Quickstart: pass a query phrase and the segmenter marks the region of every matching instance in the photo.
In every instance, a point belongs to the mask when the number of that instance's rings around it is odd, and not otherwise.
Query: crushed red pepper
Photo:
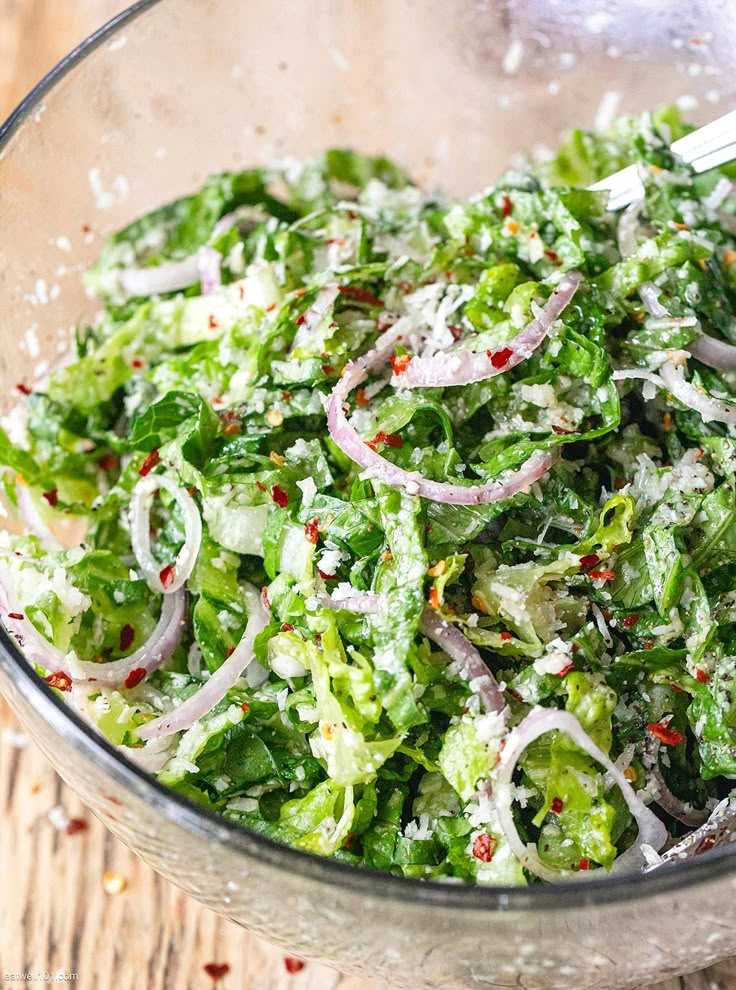
[[[508,363],[514,352],[509,348],[503,348],[495,352],[487,351],[487,355],[489,358],[492,366],[496,369],[501,369],[507,366]]]
[[[472,849],[473,856],[483,862],[491,862],[497,845],[497,839],[493,836],[487,833],[481,833],[475,840]]]
[[[281,508],[286,508],[288,504],[289,498],[288,493],[278,485],[274,485],[272,489],[272,501]]]
[[[158,448],[153,448],[145,458],[138,472],[141,477],[147,476],[160,462],[160,457]]]
[[[125,624],[120,631],[119,642],[119,648],[121,652],[127,652],[135,640],[135,629],[129,624]]]
[[[131,671],[126,678],[125,683],[126,688],[131,689],[137,686],[145,677],[147,673],[146,668],[140,667]]]
[[[665,745],[670,746],[677,746],[683,739],[682,734],[677,731],[672,729],[660,722],[648,723],[646,728],[652,735]]]
[[[204,965],[203,968],[206,974],[216,983],[225,977],[230,971],[231,966],[227,963],[219,963],[211,962]]]
[[[159,578],[164,589],[165,589],[171,586],[174,580],[175,574],[175,569],[173,564],[168,564],[161,569],[159,573]]]

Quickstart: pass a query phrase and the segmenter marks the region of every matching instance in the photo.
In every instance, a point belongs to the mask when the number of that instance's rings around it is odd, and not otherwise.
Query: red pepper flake
[[[289,632],[294,631],[294,627],[292,624],[288,623],[282,623],[281,630],[283,632]]]
[[[171,586],[173,582],[175,574],[175,568],[173,564],[167,564],[159,573],[159,577],[163,588],[165,589]]]
[[[627,616],[622,619],[622,625],[627,629],[631,629],[638,621],[640,617],[638,614],[632,614]]]
[[[437,611],[440,607],[439,593],[437,587],[432,587],[429,593],[428,600],[430,606]]]
[[[288,493],[279,486],[275,484],[272,489],[272,495],[271,493],[272,501],[278,506],[285,509],[288,504]]]
[[[581,557],[579,563],[582,570],[586,571],[600,563],[600,558],[594,554],[586,555]]]
[[[62,672],[55,672],[43,678],[51,687],[62,692],[67,692],[71,690],[72,684],[71,678]]]
[[[376,435],[372,440],[365,441],[366,445],[375,451],[378,445],[384,442],[386,435],[383,431],[379,431]]]
[[[241,434],[241,427],[239,423],[230,422],[225,428],[223,432],[225,436],[235,436]]]
[[[580,432],[581,431],[566,429],[556,424],[552,424],[551,428],[554,433],[558,435],[572,435]]]
[[[206,974],[216,983],[225,977],[230,971],[230,965],[227,963],[219,963],[211,962],[204,965],[203,968]]]
[[[88,828],[87,822],[79,818],[71,818],[68,822],[65,828],[66,834],[70,836],[77,834],[84,831]]]
[[[269,313],[275,310],[276,308],[276,303],[273,303],[266,307],[265,312]]]
[[[250,711],[250,706],[247,702],[243,702],[240,707],[247,715]]]
[[[284,401],[289,401],[292,397],[290,392],[286,390],[283,390],[281,394]]]
[[[696,671],[696,678],[699,683],[706,684],[710,682],[710,677],[708,673],[702,669],[698,668]]]
[[[91,227],[90,225],[86,223],[82,225],[82,232],[86,235],[91,233]]]
[[[503,196],[502,214],[505,218],[513,213],[513,202],[508,195]]]
[[[359,302],[364,302],[374,306],[383,307],[384,303],[368,290],[350,286],[339,286],[339,292],[342,294]]]
[[[316,518],[308,521],[305,526],[305,536],[308,542],[312,544],[317,544],[319,536],[319,520]]]
[[[328,574],[324,572],[318,568],[318,574],[322,580],[327,581],[335,581],[339,580],[337,575]]]
[[[497,369],[504,368],[513,354],[512,350],[509,348],[503,348],[500,350],[495,352],[487,351],[487,355],[489,358],[493,367]]]
[[[545,250],[545,255],[551,262],[557,263],[559,260],[557,253],[551,250]]]
[[[111,453],[106,453],[99,458],[97,462],[99,467],[104,471],[110,471],[117,467],[118,461],[116,456]]]
[[[54,488],[49,491],[42,493],[42,497],[46,500],[51,507],[57,506],[58,502],[58,488]]]
[[[503,631],[500,635],[501,640],[506,641],[511,640],[513,637],[511,633],[507,631]]]
[[[665,745],[670,746],[675,746],[679,744],[683,738],[682,734],[659,722],[647,724],[646,728],[652,735]]]
[[[497,841],[495,837],[487,833],[481,833],[475,840],[472,849],[472,853],[474,857],[486,863],[491,862],[497,845]]]
[[[406,371],[409,365],[412,360],[413,356],[409,354],[403,354],[399,355],[391,355],[391,364],[394,374],[398,376]]]
[[[17,383],[16,387],[23,395],[27,396],[32,393],[32,389],[28,386],[23,383]]]
[[[135,357],[131,362],[131,367],[135,369],[139,369],[143,367],[143,363],[141,359]]]
[[[304,969],[306,965],[306,962],[295,957],[289,956],[284,956],[284,965],[287,972],[292,975],[297,973]]]
[[[119,647],[121,652],[126,652],[132,645],[135,639],[135,630],[131,625],[125,624],[120,631],[119,642]]]
[[[235,650],[235,646],[229,646],[226,652],[226,659],[230,659],[228,658],[233,654]]]
[[[561,678],[571,671],[574,667],[574,663],[570,663],[563,668],[563,669],[559,671],[557,675]]]
[[[344,848],[349,850],[351,849],[355,839],[355,832],[349,832],[345,840],[344,844]]]
[[[145,668],[139,667],[131,671],[128,675],[125,681],[125,687],[131,689],[137,686],[145,677],[147,672]]]
[[[366,441],[366,445],[375,451],[378,445],[381,444],[394,448],[401,448],[403,444],[403,440],[400,434],[387,434],[380,430],[372,440]]]
[[[328,376],[334,373],[334,366],[327,364],[322,364],[321,369],[324,375]]]
[[[268,589],[265,587],[263,587],[261,593],[261,601],[264,608],[269,611],[271,610],[271,605],[270,600],[268,594]]]
[[[208,328],[212,330],[217,329],[218,323],[214,315],[210,314],[208,320]]]
[[[585,871],[589,870],[589,866],[590,866],[588,858],[581,858],[578,863],[577,868],[581,871]]]
[[[303,325],[306,321],[306,317],[304,314],[300,314],[297,318],[295,322],[296,326],[299,327]]]
[[[366,407],[371,403],[367,396],[364,388],[360,388],[357,392],[355,398],[356,405],[360,407]]]
[[[266,486],[259,480],[256,480],[255,484],[258,489],[263,492],[266,492],[267,490]]]
[[[588,574],[592,579],[597,580],[614,580],[616,576],[614,571],[609,570],[595,571],[590,570]]]
[[[458,341],[463,336],[464,332],[463,327],[458,325],[451,325],[447,327],[450,331],[454,341]]]
[[[22,620],[26,617],[21,613],[15,612],[9,612],[8,615],[9,618],[18,620]]]
[[[558,815],[563,811],[564,803],[560,797],[554,797],[551,803],[550,808],[551,812]]]
[[[154,448],[147,456],[138,472],[141,477],[148,475],[152,469],[156,467],[160,462],[160,457],[158,448]]]

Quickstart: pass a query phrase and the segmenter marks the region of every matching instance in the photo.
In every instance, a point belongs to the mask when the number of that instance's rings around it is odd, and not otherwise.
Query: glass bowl
[[[0,130],[0,376],[4,414],[18,401],[14,385],[43,376],[68,345],[70,327],[94,311],[77,275],[94,258],[103,235],[160,202],[194,189],[210,171],[308,156],[334,144],[390,154],[409,166],[421,182],[468,194],[496,177],[518,149],[553,146],[562,129],[675,100],[696,122],[718,114],[733,95],[736,7],[730,0],[618,0],[614,3],[561,0],[371,0],[264,3],[253,0],[144,0],[85,42],[46,77]],[[736,852],[725,850],[646,876],[526,889],[489,889],[406,880],[352,868],[286,848],[219,819],[165,789],[117,754],[53,694],[23,660],[14,642],[0,630],[0,687],[25,727],[64,779],[108,827],[155,869],[207,906],[298,954],[403,987],[627,987],[700,968],[736,951]]]

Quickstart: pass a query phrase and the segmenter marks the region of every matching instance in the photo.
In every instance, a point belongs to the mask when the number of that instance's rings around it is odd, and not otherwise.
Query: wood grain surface
[[[295,990],[377,990],[372,983],[339,975],[314,963],[290,974],[282,951],[249,935],[200,906],[150,870],[96,821],[59,779],[35,747],[20,732],[5,704],[0,700],[0,984],[11,986],[25,974],[33,974],[35,983],[66,981],[84,990]],[[119,0],[0,0],[0,119],[4,117],[43,74],[83,38],[127,5]],[[729,961],[701,973],[658,985],[662,990],[736,990],[736,962]],[[211,963],[229,970],[215,982],[205,969]],[[76,831],[63,825],[78,820],[83,825]]]

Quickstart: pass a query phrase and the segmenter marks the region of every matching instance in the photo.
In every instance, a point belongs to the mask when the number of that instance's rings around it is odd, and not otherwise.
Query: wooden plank
[[[6,705],[0,699],[0,884],[2,911],[0,930],[0,982],[15,973],[76,973],[74,984],[81,990],[211,990],[213,984],[203,967],[209,962],[229,964],[230,972],[217,986],[222,990],[335,990],[376,990],[368,981],[340,976],[327,968],[310,963],[294,976],[285,971],[283,952],[203,908],[155,874],[90,816],[19,730]],[[85,36],[128,5],[118,0],[0,0],[0,118],[4,117],[46,71]],[[659,985],[661,990],[736,990],[736,962],[729,960],[706,971]],[[86,828],[70,836],[52,822],[62,814],[85,821]],[[126,888],[117,894],[106,893],[102,879],[108,871],[123,879]]]

